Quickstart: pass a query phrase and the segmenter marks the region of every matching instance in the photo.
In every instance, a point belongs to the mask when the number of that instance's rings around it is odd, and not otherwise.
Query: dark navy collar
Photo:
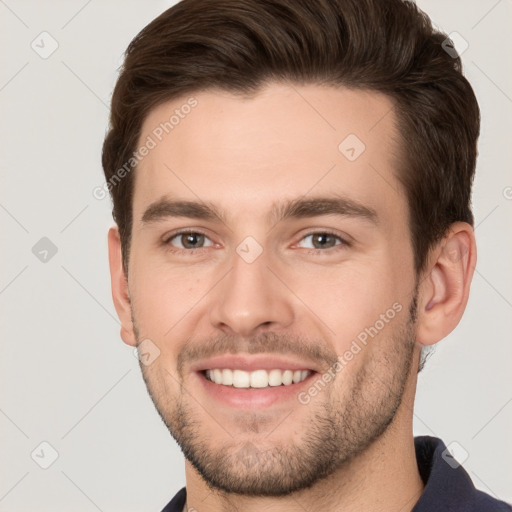
[[[451,511],[470,512],[512,512],[512,507],[501,501],[497,500],[475,488],[468,474],[464,469],[453,457],[442,440],[429,436],[421,436],[414,438],[417,462],[420,475],[425,485],[424,491],[420,498],[411,512]]]
[[[468,474],[451,455],[446,446],[440,439],[429,436],[419,436],[414,439],[419,472],[425,486],[423,493],[411,512],[512,512],[512,507],[504,502],[497,500],[475,488]],[[174,497],[161,512],[182,512],[186,499],[186,489],[184,486]]]

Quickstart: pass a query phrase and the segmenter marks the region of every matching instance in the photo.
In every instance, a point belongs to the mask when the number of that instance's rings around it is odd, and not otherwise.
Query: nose
[[[232,256],[232,268],[215,289],[216,295],[212,297],[211,322],[214,327],[221,330],[226,334],[233,336],[245,337],[256,336],[260,331],[282,329],[289,327],[294,319],[294,311],[292,301],[293,294],[277,276],[279,273],[276,268],[272,268],[264,251],[255,261],[249,263],[236,253]]]

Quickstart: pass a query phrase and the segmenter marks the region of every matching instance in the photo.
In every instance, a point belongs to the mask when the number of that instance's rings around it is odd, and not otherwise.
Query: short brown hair
[[[415,268],[418,275],[424,268],[429,249],[440,240],[453,222],[464,221],[472,225],[471,190],[475,170],[480,122],[479,107],[472,88],[462,73],[461,59],[452,51],[445,51],[448,36],[434,29],[430,20],[413,2],[401,0],[183,0],[156,18],[135,37],[126,50],[125,60],[112,97],[110,127],[103,145],[102,165],[113,201],[113,216],[120,231],[124,268],[127,275],[132,222],[133,173],[128,172],[115,182],[116,174],[133,156],[145,117],[159,104],[190,93],[216,88],[239,94],[256,93],[266,82],[273,81],[327,85],[382,92],[393,100],[401,139],[401,158],[397,176],[404,188],[409,206],[409,221]]]

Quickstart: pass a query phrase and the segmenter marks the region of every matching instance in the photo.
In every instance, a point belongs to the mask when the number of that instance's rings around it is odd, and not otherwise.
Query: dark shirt
[[[416,457],[420,474],[425,486],[424,491],[411,512],[512,512],[512,506],[496,499],[475,488],[467,472],[452,458],[445,445],[440,439],[429,436],[419,436],[414,439],[415,443]],[[161,512],[182,512],[186,499],[186,489],[184,486]]]

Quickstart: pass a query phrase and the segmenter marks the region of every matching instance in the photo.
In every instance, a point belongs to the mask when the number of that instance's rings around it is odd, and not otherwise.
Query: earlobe
[[[122,252],[119,232],[117,226],[114,226],[109,229],[108,236],[109,262],[110,268],[112,296],[115,308],[121,323],[121,338],[127,345],[136,346],[136,338],[133,324],[127,277],[124,272],[122,261]]]
[[[447,336],[459,323],[468,301],[470,286],[476,263],[476,246],[473,227],[463,222],[457,222],[452,225],[449,232],[444,238],[431,252],[430,272],[421,282],[419,291],[418,310],[417,341],[422,345],[432,345]]]

